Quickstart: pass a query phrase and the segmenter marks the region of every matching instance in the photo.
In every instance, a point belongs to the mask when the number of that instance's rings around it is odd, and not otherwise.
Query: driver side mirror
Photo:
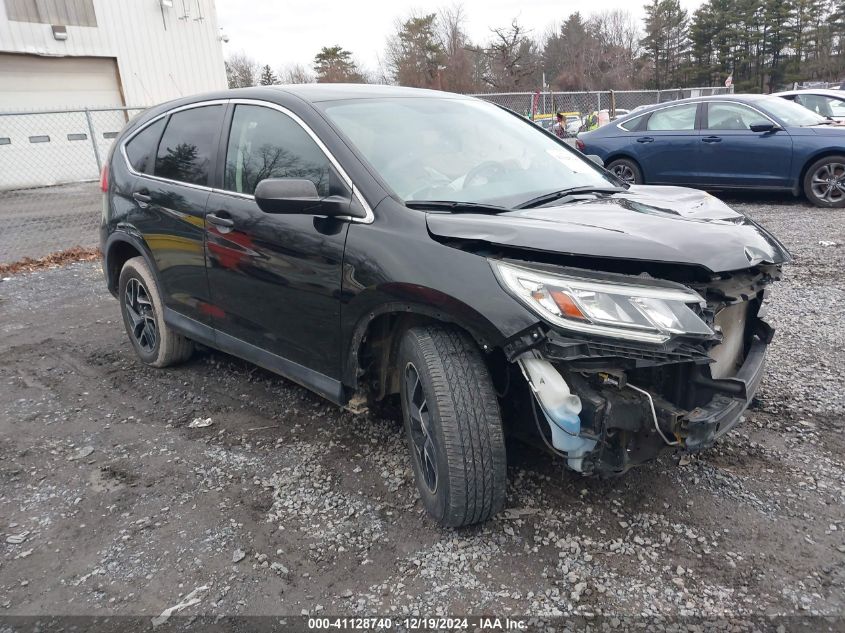
[[[589,154],[591,155],[586,155],[586,158],[593,162],[603,168],[605,164],[603,160],[600,156],[593,154]]]
[[[255,200],[260,209],[266,213],[275,214],[307,214],[333,217],[350,215],[351,200],[343,196],[335,195],[321,198],[313,181],[307,179],[287,178],[268,178],[259,182],[254,193]]]
[[[765,123],[759,123],[750,125],[750,130],[754,132],[775,132],[783,129],[781,127],[771,122]]]

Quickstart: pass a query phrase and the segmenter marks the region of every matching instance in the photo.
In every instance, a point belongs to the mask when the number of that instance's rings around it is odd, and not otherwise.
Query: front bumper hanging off
[[[653,459],[670,446],[693,452],[706,449],[740,422],[743,413],[752,401],[764,374],[766,352],[774,331],[758,319],[758,328],[746,347],[742,364],[734,375],[712,379],[705,354],[697,360],[686,358],[680,362],[655,363],[649,368],[633,370],[613,369],[610,358],[606,370],[605,363],[594,358],[591,365],[567,363],[560,358],[573,350],[559,345],[554,336],[549,337],[532,354],[551,363],[564,379],[571,392],[580,399],[577,436],[585,443],[573,460],[567,447],[555,445],[556,449],[566,454],[569,466],[586,474],[613,475]],[[545,415],[553,440],[555,421],[549,406],[536,388],[532,390]],[[662,376],[664,381],[667,375],[673,375],[674,388],[670,389],[656,377]]]
[[[737,385],[740,389],[735,396],[722,393],[716,394],[710,402],[689,412],[681,422],[681,429],[684,448],[690,451],[697,451],[709,447],[720,437],[736,426],[741,418],[742,414],[752,401],[764,374],[767,344],[763,341],[755,337],[747,353],[745,361],[735,376],[726,381]]]

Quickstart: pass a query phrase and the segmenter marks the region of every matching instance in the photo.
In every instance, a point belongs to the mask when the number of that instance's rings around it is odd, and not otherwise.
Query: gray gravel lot
[[[485,525],[456,531],[438,529],[425,516],[414,487],[396,412],[389,408],[360,417],[342,411],[290,382],[218,352],[202,352],[182,368],[155,371],[139,364],[125,338],[116,302],[106,291],[98,265],[84,264],[14,277],[0,283],[0,614],[158,614],[199,587],[201,602],[184,610],[185,614],[415,613],[586,614],[738,617],[779,614],[845,615],[845,252],[845,211],[821,211],[787,198],[731,197],[729,201],[774,231],[797,257],[771,295],[770,320],[778,330],[760,396],[742,425],[713,449],[680,463],[674,454],[613,480],[585,479],[518,443],[510,446],[508,511]],[[193,419],[212,418],[207,428],[188,428]]]
[[[98,246],[98,229],[101,215],[102,197],[98,182],[83,182],[56,186],[0,192],[0,264],[16,262],[25,257],[37,258],[77,246],[86,247]]]

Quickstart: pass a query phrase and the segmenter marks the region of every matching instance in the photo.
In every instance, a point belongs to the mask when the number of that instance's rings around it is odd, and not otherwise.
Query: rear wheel
[[[506,453],[500,412],[492,381],[479,349],[471,339],[456,329],[438,326],[415,327],[404,334],[399,351],[399,367],[401,374],[401,401],[407,440],[416,481],[425,509],[440,525],[455,527],[486,521],[504,506],[506,487]]]
[[[621,158],[611,162],[606,166],[609,171],[628,184],[643,184],[643,179],[642,172],[638,164],[633,160],[625,158]]]
[[[163,320],[163,304],[155,279],[143,257],[133,257],[125,263],[120,274],[118,296],[121,302],[121,309],[127,334],[139,358],[145,363],[155,367],[164,367],[182,362],[190,357],[193,351],[193,345],[190,340],[173,331]]]
[[[805,175],[803,184],[804,194],[812,204],[819,207],[838,208],[845,207],[845,156],[841,155],[824,157],[810,165]]]

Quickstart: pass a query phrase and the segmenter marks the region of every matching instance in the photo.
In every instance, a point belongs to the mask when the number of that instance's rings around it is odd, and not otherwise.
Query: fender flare
[[[131,227],[118,226],[108,237],[103,248],[103,264],[109,290],[112,294],[116,294],[119,274],[114,275],[110,260],[117,244],[123,243],[128,244],[138,251],[145,260],[157,283],[159,282],[159,271],[149,248],[142,236]]]
[[[365,336],[372,322],[379,317],[388,314],[403,314],[423,316],[439,321],[456,325],[466,331],[476,342],[484,352],[489,352],[505,339],[497,329],[485,319],[472,323],[454,315],[450,311],[424,304],[406,301],[402,302],[395,301],[384,303],[367,311],[358,321],[353,329],[348,343],[345,348],[347,353],[345,359],[343,369],[343,383],[355,389],[358,385],[359,356]],[[477,323],[486,323],[488,327],[479,328]]]

